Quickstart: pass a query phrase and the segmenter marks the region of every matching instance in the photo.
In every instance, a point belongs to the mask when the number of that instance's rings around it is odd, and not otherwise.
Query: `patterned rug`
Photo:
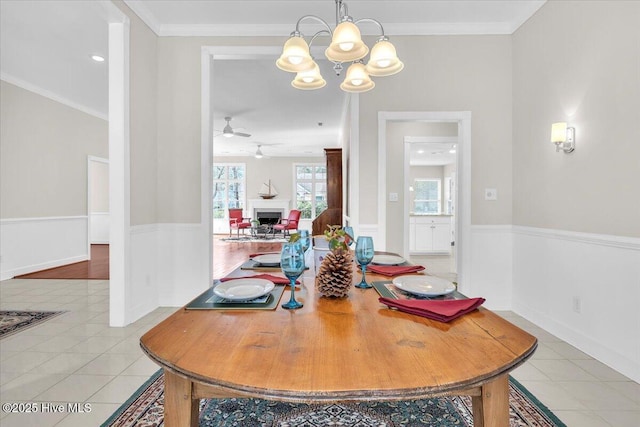
[[[5,338],[21,331],[39,324],[56,316],[65,312],[66,311],[0,311],[0,339]]]
[[[200,427],[264,427],[268,426],[287,427],[343,426],[348,427],[435,427],[452,426],[469,427],[473,425],[471,398],[464,396],[402,401],[398,402],[371,402],[312,405],[269,401],[258,399],[204,399],[200,401]],[[163,402],[164,380],[162,372],[158,371],[105,422],[101,427],[140,427],[163,426]],[[509,378],[510,427],[566,427],[555,415],[514,379]]]

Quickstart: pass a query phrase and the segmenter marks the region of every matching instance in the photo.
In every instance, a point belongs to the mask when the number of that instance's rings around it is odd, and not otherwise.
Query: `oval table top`
[[[448,323],[443,323],[389,309],[378,301],[379,296],[375,289],[352,288],[347,299],[331,299],[320,297],[314,288],[313,273],[308,272],[295,297],[305,305],[299,310],[285,310],[278,305],[277,310],[189,310],[182,308],[146,333],[141,339],[142,349],[165,369],[206,385],[214,386],[232,396],[236,395],[291,401],[318,402],[328,400],[389,400],[426,397],[478,387],[508,372],[526,360],[536,348],[537,339],[484,307]],[[367,281],[390,279],[367,273]],[[236,270],[232,276],[247,276],[250,272]],[[290,298],[288,288],[282,296],[280,304]],[[354,282],[359,279],[359,274],[354,274]]]

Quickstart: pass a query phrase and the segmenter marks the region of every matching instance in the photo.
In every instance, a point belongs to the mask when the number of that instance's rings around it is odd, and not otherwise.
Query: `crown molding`
[[[140,0],[123,0],[126,5],[158,36],[168,37],[173,36],[181,37],[198,36],[222,37],[263,36],[288,36],[295,28],[295,23],[285,24],[162,24],[144,2]],[[517,17],[510,21],[482,23],[384,23],[385,34],[390,35],[511,35],[545,4],[546,0],[533,1],[523,2],[527,8]],[[310,34],[314,33],[324,28],[316,24],[306,23],[302,29]],[[363,35],[379,35],[377,29],[365,25],[361,30]]]
[[[47,98],[64,105],[103,120],[108,121],[108,113],[106,114],[61,96],[55,93],[38,86],[15,77],[3,72],[0,75],[0,79],[6,82],[31,92]]]
[[[208,25],[160,25],[155,34],[164,37],[174,36],[181,37],[198,36],[202,37],[229,36],[238,37],[245,36],[272,36],[287,37],[295,29],[295,25],[274,25],[266,24],[262,25],[230,24]],[[453,23],[405,24],[385,24],[385,35],[398,35],[509,35],[513,33],[514,27],[512,23],[502,22],[495,23],[473,23],[469,24]],[[302,32],[311,34],[321,27],[305,26]],[[362,35],[376,36],[380,34],[375,31],[370,31],[366,28],[362,28]]]
[[[157,20],[155,16],[148,8],[143,1],[137,0],[123,0],[126,5],[158,36],[160,35],[161,24]]]
[[[511,24],[510,34],[514,33],[540,9],[548,0],[540,0],[536,2],[527,2],[522,4],[529,7],[527,9],[522,11],[521,16],[514,18]]]

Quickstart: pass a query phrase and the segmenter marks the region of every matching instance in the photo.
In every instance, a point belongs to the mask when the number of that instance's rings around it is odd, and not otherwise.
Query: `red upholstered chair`
[[[299,221],[301,214],[301,210],[290,210],[289,214],[287,219],[281,219],[279,223],[273,225],[273,231],[282,231],[285,236],[289,235],[289,230],[297,230]]]
[[[244,235],[244,229],[251,228],[251,218],[243,217],[243,209],[237,208],[229,208],[229,217],[230,235],[231,237],[233,229],[237,230],[238,238],[240,230],[243,230]]]

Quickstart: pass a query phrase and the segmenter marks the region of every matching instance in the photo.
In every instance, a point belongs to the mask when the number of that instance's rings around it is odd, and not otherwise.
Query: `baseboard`
[[[583,352],[614,369],[636,382],[640,383],[640,362],[631,359],[627,356],[606,345],[581,331],[575,329],[553,319],[547,314],[531,308],[530,306],[515,302],[513,308],[514,312],[545,330],[577,348]]]
[[[39,264],[30,265],[19,268],[12,270],[6,271],[2,271],[0,278],[0,280],[6,280],[22,275],[58,267],[78,262],[87,261],[89,256],[78,256],[69,258],[51,261]]]

